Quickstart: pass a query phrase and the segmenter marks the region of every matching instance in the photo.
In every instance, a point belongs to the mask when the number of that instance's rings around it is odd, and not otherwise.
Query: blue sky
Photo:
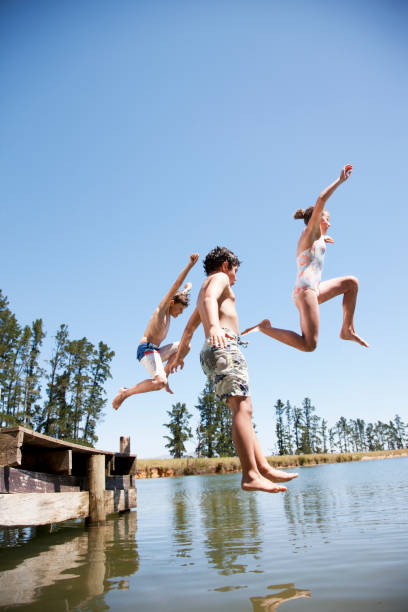
[[[235,288],[241,329],[267,316],[277,326],[298,330],[298,313],[290,299],[296,271],[295,250],[302,223],[291,218],[295,209],[313,204],[320,191],[336,178],[343,164],[353,162],[354,174],[329,200],[334,245],[328,245],[323,279],[352,273],[361,280],[355,328],[371,345],[368,350],[340,340],[341,299],[322,305],[319,344],[315,353],[305,354],[254,333],[246,350],[258,434],[265,453],[274,449],[274,405],[279,397],[299,406],[306,395],[331,426],[340,417],[387,420],[398,413],[407,421],[406,245],[407,83],[407,8],[403,2],[243,1],[62,1],[3,1],[0,5],[0,140],[2,232],[1,286],[22,325],[42,316],[48,333],[42,357],[48,357],[58,325],[67,323],[72,339],[86,336],[94,343],[102,340],[115,350],[105,420],[98,426],[99,448],[117,449],[120,434],[131,435],[133,451],[141,457],[166,456],[163,424],[173,401],[185,402],[197,421],[195,405],[205,382],[197,357],[204,337],[198,330],[183,372],[171,380],[175,396],[161,392],[129,398],[116,414],[109,405],[119,386],[130,386],[146,377],[134,354],[150,314],[195,250],[203,256],[219,243],[233,249],[243,262]],[[201,260],[191,272],[194,299],[203,279]],[[168,340],[180,338],[188,313],[172,323]]]

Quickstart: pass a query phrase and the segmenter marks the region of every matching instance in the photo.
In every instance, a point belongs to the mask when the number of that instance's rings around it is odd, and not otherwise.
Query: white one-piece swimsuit
[[[314,242],[312,246],[299,254],[296,259],[298,271],[292,296],[295,302],[300,293],[308,289],[313,289],[319,296],[319,290],[326,249],[324,234],[319,239]]]

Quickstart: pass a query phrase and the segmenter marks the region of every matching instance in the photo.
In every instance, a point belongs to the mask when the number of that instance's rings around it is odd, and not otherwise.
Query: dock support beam
[[[120,453],[126,454],[130,454],[130,437],[128,436],[121,436],[120,439]]]
[[[105,455],[97,455],[91,455],[88,460],[87,471],[87,478],[89,494],[89,523],[105,523]]]

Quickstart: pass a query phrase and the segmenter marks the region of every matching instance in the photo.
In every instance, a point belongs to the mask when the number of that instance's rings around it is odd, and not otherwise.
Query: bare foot
[[[242,479],[241,486],[243,490],[248,491],[262,491],[272,493],[284,492],[288,489],[286,487],[274,484],[269,480],[260,475],[258,477],[250,478],[249,476]]]
[[[116,410],[118,409],[127,396],[126,394],[127,388],[122,387],[117,394],[114,399],[112,403],[112,407]]]
[[[270,467],[264,469],[260,469],[261,474],[266,478],[272,482],[287,482],[293,479],[298,477],[298,473],[293,473],[287,472]]]
[[[174,394],[172,390],[170,388],[168,384],[168,382],[165,387],[165,389],[168,393],[173,394]]]
[[[269,319],[265,319],[256,325],[246,329],[245,331],[241,332],[240,336],[242,336],[248,333],[256,332],[260,331],[265,333],[265,329],[272,326],[271,325]]]
[[[365,347],[369,347],[368,343],[356,334],[353,328],[342,328],[341,332],[340,333],[340,339],[354,341]]]

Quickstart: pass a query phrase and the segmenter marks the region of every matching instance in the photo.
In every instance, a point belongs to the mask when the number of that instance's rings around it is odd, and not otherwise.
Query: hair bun
[[[305,210],[303,209],[297,209],[293,216],[295,220],[296,219],[304,219],[305,215]]]

